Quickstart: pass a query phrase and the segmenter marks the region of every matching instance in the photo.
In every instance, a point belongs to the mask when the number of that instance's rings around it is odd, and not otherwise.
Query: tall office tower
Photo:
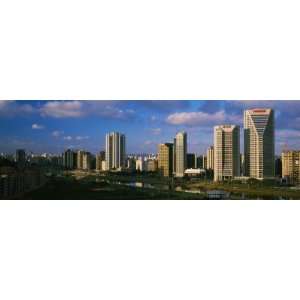
[[[207,156],[205,155],[202,156],[203,169],[208,169],[207,164]]]
[[[89,152],[84,152],[83,157],[83,164],[82,169],[85,170],[89,170],[91,169],[92,157],[91,153]]]
[[[203,168],[203,155],[198,155],[200,156],[197,156],[196,168],[204,169]]]
[[[171,143],[167,143],[163,144],[159,144],[158,155],[158,168],[162,175],[166,177],[171,177],[173,172],[173,144]]]
[[[275,172],[274,143],[274,114],[272,109],[252,109],[244,111],[244,148],[245,170],[245,176],[259,179],[268,178],[274,178]]]
[[[187,168],[193,168],[193,169],[197,167],[197,161],[196,154],[192,153],[187,153]]]
[[[100,151],[99,154],[101,158],[101,160],[105,160],[105,151]]]
[[[277,156],[275,159],[275,175],[278,179],[279,176],[279,179],[282,175],[282,161],[281,156]],[[300,169],[300,166],[299,167]]]
[[[79,150],[78,152],[77,150],[77,169],[83,169],[83,158],[84,152],[83,150]]]
[[[96,153],[96,171],[101,171],[102,169],[102,162],[103,160],[99,152],[97,155]]]
[[[187,134],[184,132],[178,132],[175,137],[174,142],[174,167],[175,169],[173,170],[176,177],[182,177],[184,176],[184,172],[187,168]]]
[[[281,156],[282,160],[282,177],[288,180],[289,183],[296,184],[300,184],[300,151],[284,151]]]
[[[69,149],[67,150],[63,153],[63,167],[66,169],[73,169],[74,167],[74,154],[72,150]]]
[[[125,167],[125,159],[126,153],[125,155],[126,149],[125,151],[126,146],[125,141],[125,135],[117,132],[114,132],[106,134],[106,150],[105,155],[106,159],[106,169],[109,170],[114,169],[118,169],[124,167]]]
[[[214,127],[214,181],[220,181],[233,178],[240,175],[240,130],[239,126],[233,125],[222,125]]]
[[[16,152],[16,162],[18,167],[20,168],[24,168],[26,163],[26,154],[24,149],[17,149]]]
[[[100,151],[97,155],[96,153],[95,162],[95,169],[98,171],[105,171],[105,168],[103,168],[103,162],[105,162],[105,151]]]
[[[206,154],[207,160],[207,169],[213,169],[214,167],[214,148],[215,147],[211,146],[207,149],[207,156]]]

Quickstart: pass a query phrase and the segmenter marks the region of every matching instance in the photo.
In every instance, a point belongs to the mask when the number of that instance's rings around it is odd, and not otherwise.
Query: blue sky
[[[202,100],[180,101],[56,101],[0,101],[0,152],[13,153],[18,148],[24,148],[28,151],[39,153],[47,152],[52,153],[61,153],[65,148],[85,149],[95,153],[104,149],[105,133],[112,131],[119,131],[126,134],[127,153],[156,153],[158,143],[165,142],[171,142],[177,131],[182,130],[186,131],[188,135],[188,152],[193,152],[198,154],[205,153],[207,147],[213,144],[213,126],[221,124],[236,124],[241,126],[241,141],[242,143],[243,110],[247,108],[273,108],[275,112],[275,126],[276,154],[280,153],[285,144],[291,149],[300,149],[300,101],[206,101]]]

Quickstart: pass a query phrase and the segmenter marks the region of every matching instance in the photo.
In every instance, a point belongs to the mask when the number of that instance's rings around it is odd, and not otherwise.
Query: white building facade
[[[174,175],[177,177],[183,177],[184,173],[187,168],[187,134],[184,132],[178,132],[175,137],[174,142],[174,154],[173,158],[174,162],[173,163]]]
[[[118,132],[111,132],[113,133],[108,133],[106,136],[106,149],[105,156],[106,166],[106,170],[117,169],[119,169],[125,167],[126,148],[125,135]]]
[[[232,180],[235,177],[240,175],[240,130],[239,126],[233,125],[222,125],[214,127],[214,181]]]

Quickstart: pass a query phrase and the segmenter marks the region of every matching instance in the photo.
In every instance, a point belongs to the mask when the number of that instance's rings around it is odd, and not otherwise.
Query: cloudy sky
[[[276,139],[276,154],[280,153],[285,143],[289,148],[300,149],[300,101],[198,101],[191,101],[0,101],[0,152],[11,153],[17,148],[21,148],[38,153],[48,152],[53,153],[59,153],[67,148],[85,149],[95,153],[104,149],[105,133],[112,131],[119,131],[126,134],[127,142],[127,153],[155,153],[157,149],[157,144],[163,142],[171,142],[177,131],[184,130],[188,133],[188,152],[204,153],[209,145],[213,144],[213,126],[221,124],[235,124],[243,126],[243,110],[247,108],[271,108],[275,109]],[[241,130],[241,145],[243,139]]]

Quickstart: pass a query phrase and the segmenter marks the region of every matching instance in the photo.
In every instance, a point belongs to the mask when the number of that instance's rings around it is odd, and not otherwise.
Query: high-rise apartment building
[[[240,130],[239,126],[233,125],[222,125],[214,127],[214,181],[221,181],[233,178],[240,175]]]
[[[136,170],[142,172],[146,170],[146,165],[145,161],[143,157],[139,157],[136,161]]]
[[[282,177],[286,179],[289,183],[296,184],[300,184],[300,151],[284,151],[281,156],[282,160]]]
[[[74,152],[71,150],[70,149],[66,150],[63,154],[63,167],[66,169],[73,169],[75,164],[74,161]]]
[[[158,160],[156,159],[150,158],[152,159],[148,159],[146,162],[146,170],[149,172],[156,172],[158,168]]]
[[[207,169],[214,169],[214,148],[215,147],[211,146],[207,149],[207,156],[206,154],[207,160]]]
[[[187,134],[184,132],[178,132],[175,137],[174,142],[174,175],[177,177],[182,177],[184,176],[184,172],[187,168]]]
[[[208,169],[207,166],[207,156],[206,155],[202,155],[202,159],[203,169]]]
[[[187,169],[193,168],[193,169],[197,167],[197,159],[196,154],[192,153],[187,153]]]
[[[113,133],[108,133],[106,136],[106,168],[108,170],[115,169],[119,169],[123,167],[125,167],[126,152],[125,135],[117,132],[111,132]]]
[[[26,153],[24,149],[17,149],[16,152],[16,162],[18,167],[20,168],[24,168],[26,163]]]
[[[83,157],[83,162],[82,169],[85,170],[90,170],[91,168],[92,156],[90,152],[84,152]]]
[[[167,143],[163,144],[159,144],[158,155],[158,168],[162,175],[168,177],[172,176],[173,170],[173,144],[171,143]]]
[[[276,156],[275,159],[275,177],[279,178],[282,177],[282,161],[281,156]]]
[[[96,170],[99,171],[105,171],[103,170],[102,169],[102,161],[105,161],[105,151],[101,151],[100,153],[96,154]]]
[[[83,169],[83,156],[85,152],[82,150],[78,150],[77,153],[77,168],[79,169]]]
[[[274,133],[274,114],[272,109],[252,109],[244,111],[244,165],[245,175],[256,179],[273,178],[275,174],[275,159],[274,155],[275,150]]]

